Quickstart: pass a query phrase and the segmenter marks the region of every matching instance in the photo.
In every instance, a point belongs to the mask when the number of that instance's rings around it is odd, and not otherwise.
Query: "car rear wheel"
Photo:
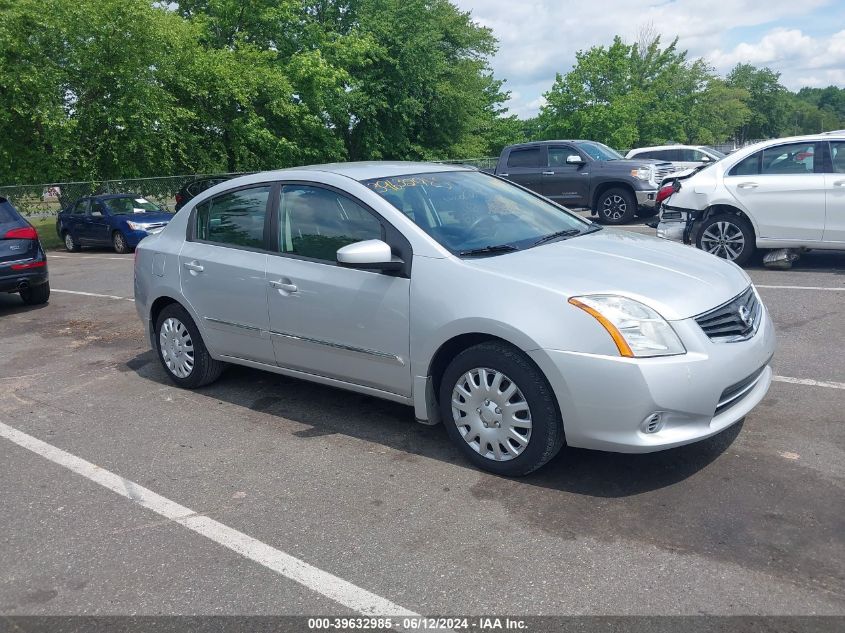
[[[749,261],[755,250],[755,241],[753,229],[745,219],[736,215],[723,213],[710,217],[697,227],[695,242],[697,248],[733,262],[741,266]]]
[[[478,467],[501,475],[512,476],[525,475],[541,467],[559,451],[564,442],[563,428],[553,392],[542,372],[520,351],[505,343],[491,342],[472,347],[460,353],[448,366],[441,381],[439,406],[448,434],[464,455]]]
[[[124,236],[120,231],[114,231],[112,238],[113,247],[116,253],[121,254],[125,254],[131,251],[128,245]]]
[[[20,291],[20,295],[24,303],[28,305],[40,305],[48,302],[50,295],[50,289],[49,282],[45,282],[45,283],[35,286],[30,287]]]
[[[156,339],[158,356],[170,379],[178,386],[191,389],[203,386],[216,380],[225,368],[225,364],[212,358],[207,349],[196,325],[186,310],[178,304],[170,304],[161,311],[156,322]]]
[[[78,252],[82,249],[74,239],[71,233],[68,230],[64,235],[64,242],[67,252]]]
[[[601,194],[597,202],[597,211],[600,219],[605,223],[613,225],[623,224],[631,220],[634,216],[637,210],[637,204],[634,195],[626,189],[622,188],[611,188]]]

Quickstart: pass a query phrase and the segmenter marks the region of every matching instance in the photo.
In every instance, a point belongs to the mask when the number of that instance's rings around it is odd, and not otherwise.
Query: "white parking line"
[[[800,385],[820,387],[845,390],[845,383],[825,381],[818,381],[810,379],[804,379],[775,375],[772,379],[773,381]]]
[[[97,259],[109,260],[130,261],[134,261],[134,257],[101,256],[89,256],[81,255],[83,256],[56,255],[49,253],[47,253],[48,259]]]
[[[754,284],[756,288],[771,289],[803,290],[828,291],[845,291],[845,287],[827,287],[805,286],[774,285],[766,285]]]
[[[72,471],[128,499],[133,502],[209,539],[222,546],[363,615],[372,616],[404,616],[413,617],[417,614],[368,591],[210,518],[203,516],[136,483],[0,422],[0,436],[46,459]]]
[[[78,291],[67,290],[51,288],[51,292],[77,295],[95,297],[117,300],[135,301],[135,299],[112,295],[93,293]]]

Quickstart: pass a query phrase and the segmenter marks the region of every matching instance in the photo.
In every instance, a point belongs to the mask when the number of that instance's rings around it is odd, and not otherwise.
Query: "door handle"
[[[748,182],[744,183],[740,183],[737,188],[744,189],[754,189],[758,187],[757,183],[751,182]]]
[[[183,263],[183,266],[189,270],[194,273],[199,273],[203,272],[204,268],[203,266],[199,264],[195,259],[194,261],[188,262]]]
[[[509,173],[499,173],[501,174],[497,174],[501,177],[508,177],[509,175]]]
[[[841,180],[839,181],[835,181],[833,184],[833,186],[838,187],[845,187],[845,180]]]
[[[269,284],[273,287],[288,293],[294,293],[298,291],[298,287],[294,284],[290,283],[286,283],[280,280],[275,281],[270,281]]]
[[[543,170],[542,175],[546,175],[550,176],[555,175],[555,172],[553,171],[544,171]]]

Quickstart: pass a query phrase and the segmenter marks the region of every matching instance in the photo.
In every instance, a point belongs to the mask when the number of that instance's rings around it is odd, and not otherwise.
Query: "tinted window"
[[[98,201],[93,201],[90,208],[89,215],[101,217],[106,214],[103,206],[102,202]]]
[[[796,144],[784,145],[763,150],[761,172],[763,174],[776,174],[780,175],[791,174],[805,174],[813,172],[814,164],[814,143],[797,143]]]
[[[264,228],[267,205],[271,188],[269,185],[236,191],[218,196],[204,203],[197,208],[197,237],[201,240],[237,246],[253,248],[264,248]]]
[[[508,160],[508,167],[538,167],[542,166],[542,152],[541,148],[529,148],[527,149],[512,150],[509,155]]]
[[[85,199],[86,200],[81,200],[76,203],[72,211],[72,214],[77,215],[86,213],[88,209],[89,205],[89,200]]]
[[[128,197],[108,199],[107,204],[109,208],[114,214],[122,215],[149,212],[160,212],[163,210],[155,204],[141,197],[136,198]]]
[[[17,214],[14,209],[10,203],[6,201],[2,201],[0,204],[0,223],[7,223],[14,222],[18,220]]]
[[[742,160],[731,169],[728,176],[739,176],[758,175],[759,171],[759,161],[761,154],[758,152]]]
[[[363,207],[351,199],[328,189],[304,185],[289,185],[283,187],[281,201],[280,241],[283,252],[326,261],[336,261],[336,253],[339,248],[356,242],[373,239],[383,239],[381,223]]]
[[[660,152],[656,151],[646,151],[642,152],[639,152],[632,156],[632,159],[651,159],[660,158]]]
[[[548,154],[549,166],[562,166],[567,165],[566,160],[569,155],[578,155],[578,152],[571,148],[561,147],[553,147],[548,149]]]
[[[833,173],[845,173],[845,142],[841,141],[835,141],[830,143],[832,162]]]

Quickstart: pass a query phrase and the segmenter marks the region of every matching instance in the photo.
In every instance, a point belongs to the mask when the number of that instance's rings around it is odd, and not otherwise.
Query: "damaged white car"
[[[797,252],[806,249],[845,250],[845,130],[816,135],[770,140],[747,147],[707,167],[674,179],[658,196],[662,203],[657,233],[658,237],[684,242],[740,265],[747,263],[757,249],[784,250],[784,257],[791,262]]]

